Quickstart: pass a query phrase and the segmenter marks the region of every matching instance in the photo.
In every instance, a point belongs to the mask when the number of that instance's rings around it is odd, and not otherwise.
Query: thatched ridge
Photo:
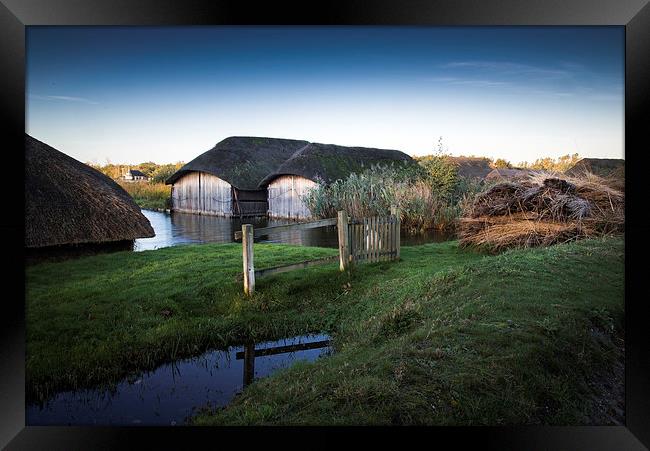
[[[109,177],[28,135],[25,135],[25,247],[30,248],[72,244],[113,242],[154,236],[154,232],[150,224],[128,193]]]
[[[261,181],[260,186],[266,186],[274,179],[282,175],[297,175],[315,181],[322,181],[329,183],[339,179],[343,179],[354,172],[361,172],[373,165],[409,162],[413,161],[409,155],[397,150],[357,147],[349,147],[330,144],[311,143],[299,150],[283,163],[273,172],[269,174]]]
[[[469,178],[483,179],[493,170],[490,166],[490,161],[488,158],[478,157],[455,157],[449,156],[449,160],[456,166],[458,175],[462,177]]]
[[[374,164],[398,161],[412,161],[410,156],[400,151],[359,147],[349,147],[327,144],[314,143],[298,140],[258,137],[229,137],[218,143],[214,147],[188,163],[166,180],[165,184],[172,184],[184,175],[191,172],[203,172],[215,175],[240,190],[256,190],[265,188],[271,181],[281,175],[297,175],[313,180],[319,179],[327,182],[346,177],[352,172],[358,172]]]
[[[513,181],[523,181],[535,176],[545,173],[545,171],[529,169],[515,168],[497,168],[492,170],[485,176],[485,180],[492,181],[502,181],[506,180]]]
[[[309,144],[307,141],[259,137],[229,137],[218,143],[211,149],[200,155],[185,165],[164,182],[171,185],[184,175],[191,172],[204,172],[216,176],[241,190],[256,190],[261,180],[275,170],[298,150]]]
[[[566,174],[572,176],[578,176],[587,173],[592,173],[602,177],[616,176],[620,177],[624,177],[625,159],[586,158],[583,158],[572,167],[566,171]]]

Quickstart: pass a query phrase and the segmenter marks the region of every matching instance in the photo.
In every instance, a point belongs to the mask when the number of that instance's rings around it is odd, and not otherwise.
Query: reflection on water
[[[223,243],[234,242],[234,231],[241,231],[242,222],[237,218],[228,218],[175,212],[171,213],[165,213],[146,210],[142,210],[143,214],[148,218],[156,234],[153,238],[135,239],[134,250],[140,251],[191,243]],[[275,232],[255,242],[298,244],[297,245],[338,248],[337,230],[335,226],[311,229]],[[424,234],[411,235],[401,232],[401,245],[416,245],[431,242],[445,241],[452,238],[447,234],[432,231]],[[246,218],[243,223],[250,223],[257,227],[263,227],[295,223],[289,220],[260,218]]]
[[[229,403],[233,397],[254,379],[266,376],[299,360],[313,361],[320,357],[332,353],[328,335],[307,335],[252,345],[232,347],[225,351],[210,351],[198,357],[179,361],[159,367],[155,370],[118,383],[114,390],[82,390],[59,393],[42,405],[32,404],[26,407],[26,425],[167,425],[182,424],[200,406],[220,407]]]

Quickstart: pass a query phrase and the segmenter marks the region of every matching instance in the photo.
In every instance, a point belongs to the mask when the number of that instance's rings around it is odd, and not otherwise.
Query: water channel
[[[253,380],[267,376],[280,369],[288,367],[300,360],[312,361],[333,353],[329,335],[306,335],[267,342],[230,347],[226,350],[214,350],[197,357],[180,360],[160,366],[154,370],[130,377],[119,382],[111,389],[99,389],[68,391],[57,394],[45,402],[28,404],[26,410],[26,425],[181,425],[203,405],[212,408],[225,406]]]

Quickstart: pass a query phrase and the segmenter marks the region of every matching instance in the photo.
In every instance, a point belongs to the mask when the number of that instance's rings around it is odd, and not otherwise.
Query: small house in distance
[[[149,181],[150,179],[147,175],[142,172],[138,170],[129,169],[121,178],[122,180],[127,181]]]
[[[134,239],[154,236],[154,232],[148,220],[126,191],[110,178],[93,168],[72,158],[29,135],[25,135],[25,247],[29,249],[38,249],[74,245],[117,243],[131,243]]]
[[[188,163],[170,177],[165,183],[172,184],[172,210],[184,212],[232,217],[268,216],[278,218],[305,219],[312,215],[304,204],[302,196],[319,182],[329,183],[337,179],[346,177],[353,172],[358,172],[374,164],[401,161],[412,161],[409,156],[399,151],[358,147],[348,147],[287,139],[255,137],[229,137]]]

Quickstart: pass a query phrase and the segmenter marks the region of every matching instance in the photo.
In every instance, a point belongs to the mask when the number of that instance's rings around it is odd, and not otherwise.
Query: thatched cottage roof
[[[568,175],[574,176],[579,175],[585,172],[591,172],[600,176],[606,176],[615,175],[622,176],[624,175],[625,161],[624,159],[611,159],[589,158],[583,158],[572,167],[565,172]]]
[[[185,165],[165,181],[170,185],[187,173],[197,171],[209,173],[222,179],[239,189],[246,190],[256,190],[261,180],[275,170],[298,150],[310,144],[306,141],[258,137],[229,137],[218,143],[211,149],[200,155]]]
[[[490,159],[479,157],[464,157],[448,157],[457,168],[458,175],[462,177],[483,179],[493,170],[490,166]]]
[[[154,236],[154,232],[150,224],[128,193],[109,177],[28,135],[25,135],[25,246],[29,248],[71,244],[112,242]]]
[[[402,152],[395,150],[359,147],[349,147],[330,144],[312,143],[299,150],[273,172],[269,174],[261,181],[260,186],[265,186],[274,179],[282,175],[296,175],[313,180],[321,180],[328,183],[338,179],[346,178],[350,173],[362,171],[378,164],[387,164],[413,161],[410,156]]]

